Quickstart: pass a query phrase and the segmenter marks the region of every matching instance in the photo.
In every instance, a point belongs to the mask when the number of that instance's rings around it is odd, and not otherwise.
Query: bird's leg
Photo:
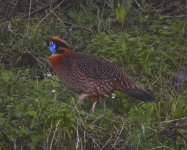
[[[94,103],[93,101],[92,108],[92,112],[96,111],[95,110],[95,107],[97,103],[97,101],[95,101]]]
[[[78,103],[82,105],[84,103],[84,99],[88,97],[90,95],[86,94],[80,94],[78,97]]]
[[[91,96],[90,98],[93,103],[92,105],[92,109],[91,109],[93,113],[95,110],[95,109],[97,102],[98,97],[96,96]]]

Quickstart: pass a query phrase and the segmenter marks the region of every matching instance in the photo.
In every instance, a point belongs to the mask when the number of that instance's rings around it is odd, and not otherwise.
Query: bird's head
[[[65,40],[63,40],[58,37],[53,37],[49,40],[46,40],[46,41],[48,48],[52,54],[60,54],[64,53],[71,50],[70,49],[70,48],[68,44]]]

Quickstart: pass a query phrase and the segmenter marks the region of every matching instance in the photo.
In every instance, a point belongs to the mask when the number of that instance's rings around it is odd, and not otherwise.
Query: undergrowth
[[[1,23],[0,35],[1,39],[0,43],[1,47],[0,58],[0,145],[1,149],[44,149],[48,150],[53,149],[162,149],[186,149],[187,145],[187,85],[187,77],[186,73],[187,69],[187,33],[186,20],[179,18],[175,19],[171,17],[167,18],[160,14],[156,17],[151,16],[151,12],[144,11],[135,17],[131,8],[134,4],[130,0],[127,7],[121,7],[116,10],[117,5],[111,5],[112,1],[107,3],[106,8],[101,9],[99,4],[90,1],[90,3],[80,5],[81,11],[77,10],[78,5],[65,13],[58,11],[47,12],[44,16],[40,15],[36,18],[32,18],[24,20],[18,17],[12,17],[9,21]],[[80,107],[77,103],[76,94],[65,86],[61,84],[59,80],[50,68],[48,61],[49,54],[44,41],[54,35],[66,39],[74,50],[77,51],[106,58],[117,65],[125,72],[141,83],[148,90],[153,93],[157,101],[152,103],[145,103],[129,98],[125,94],[115,91],[115,96],[110,95],[101,99],[98,103],[94,113],[90,112],[91,105],[91,101],[85,101],[84,105]],[[142,9],[146,9],[149,5],[145,5]]]

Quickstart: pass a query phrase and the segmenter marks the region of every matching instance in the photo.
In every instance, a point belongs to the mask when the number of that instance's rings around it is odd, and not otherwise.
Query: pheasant
[[[135,81],[129,77],[124,73],[119,68],[109,61],[97,56],[89,55],[77,52],[73,52],[66,41],[61,39],[58,37],[52,37],[50,40],[46,41],[48,48],[52,54],[50,60],[51,66],[63,84],[67,85],[69,87],[75,91],[78,95],[78,102],[83,105],[84,100],[87,98],[91,99],[93,103],[92,107],[92,111],[94,112],[98,98],[106,95],[111,93],[115,90],[119,90],[136,99],[144,101],[152,101],[155,99],[148,93]]]

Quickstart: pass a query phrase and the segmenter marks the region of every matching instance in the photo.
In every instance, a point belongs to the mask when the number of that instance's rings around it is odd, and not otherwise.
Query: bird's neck
[[[61,65],[63,59],[71,53],[71,51],[69,50],[67,51],[63,52],[65,53],[57,54],[52,54],[50,58],[50,61],[53,68],[55,67],[59,67],[57,66]]]

